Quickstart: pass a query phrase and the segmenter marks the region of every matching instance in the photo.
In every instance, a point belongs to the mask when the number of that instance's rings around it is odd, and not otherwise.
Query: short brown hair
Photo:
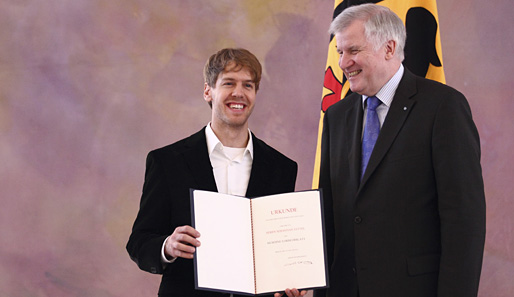
[[[262,67],[256,56],[246,49],[238,48],[225,48],[212,55],[205,64],[204,71],[204,80],[210,87],[214,88],[220,73],[227,71],[237,71],[243,68],[247,68],[252,77],[252,81],[255,85],[255,90],[258,91],[262,72]],[[229,64],[231,68],[228,70]]]

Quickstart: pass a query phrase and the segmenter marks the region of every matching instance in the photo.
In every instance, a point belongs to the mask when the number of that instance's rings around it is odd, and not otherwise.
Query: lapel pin
[[[403,107],[404,112],[406,109],[407,111],[407,107]]]

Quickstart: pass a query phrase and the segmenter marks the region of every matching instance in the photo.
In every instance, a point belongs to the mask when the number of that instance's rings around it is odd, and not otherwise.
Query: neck
[[[249,139],[249,134],[247,125],[235,127],[228,126],[220,127],[211,122],[211,128],[218,138],[223,145],[223,146],[237,148],[243,148],[247,146]]]
[[[383,80],[379,82],[380,87],[372,92],[374,93],[372,94],[365,94],[363,95],[370,96],[376,96],[376,95],[385,84],[387,84],[396,73],[399,70],[401,63],[399,60],[394,60],[396,61],[391,61],[391,65],[390,65],[386,68],[383,76]]]

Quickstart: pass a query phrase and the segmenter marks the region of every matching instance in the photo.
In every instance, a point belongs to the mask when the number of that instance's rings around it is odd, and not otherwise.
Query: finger
[[[286,289],[285,291],[288,297],[295,297],[304,296],[306,293],[306,291],[302,291],[302,293],[300,292],[295,288],[291,289]]]
[[[178,250],[174,250],[171,252],[172,256],[172,257],[177,258],[192,259],[194,258],[194,254],[192,253],[183,252]]]
[[[176,228],[170,237],[171,240],[183,243],[192,245],[197,247],[200,246],[200,241],[197,240],[197,238],[201,234],[193,228],[189,226],[182,226]]]
[[[174,249],[182,253],[193,254],[196,250],[196,248],[190,245],[185,244],[181,243],[176,243]]]
[[[188,225],[184,225],[176,228],[174,234],[175,232],[180,233],[182,233],[190,235],[192,237],[196,238],[200,237],[200,233],[195,229],[192,227]]]
[[[276,293],[275,292],[274,297],[282,297],[283,295],[283,293]]]
[[[286,295],[289,297],[295,297],[295,296],[292,290],[288,288],[288,289],[285,290]]]
[[[175,242],[170,245],[168,245],[165,247],[170,255],[173,257],[179,257],[188,259],[192,259],[194,256],[195,248],[189,245],[182,244],[180,243]]]
[[[194,253],[196,249],[195,246],[200,246],[200,242],[195,239],[188,236],[183,234],[178,235],[174,234],[170,236],[166,242],[165,249],[165,253],[174,258],[179,257],[190,259],[194,258]],[[183,237],[187,236],[187,238]],[[181,241],[178,240],[183,240]]]
[[[200,246],[201,242],[194,237],[193,237],[187,234],[181,233],[176,233],[174,232],[171,236],[170,238],[172,242],[176,242],[184,244],[191,245],[196,247]]]

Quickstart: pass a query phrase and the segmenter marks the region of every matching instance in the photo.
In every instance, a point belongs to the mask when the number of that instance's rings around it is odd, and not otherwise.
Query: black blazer
[[[139,212],[135,221],[127,246],[127,250],[130,256],[142,270],[157,274],[163,274],[158,296],[223,296],[223,294],[194,290],[194,281],[193,260],[178,258],[175,262],[164,267],[161,262],[161,249],[164,241],[178,226],[191,225],[190,196],[190,188],[212,191],[217,191],[216,185],[208,153],[204,128],[191,136],[168,146],[150,152],[147,158],[145,178]],[[257,138],[252,133],[254,149],[254,157],[246,197],[254,197],[294,191],[297,173],[297,164]]]
[[[353,94],[329,108],[324,117],[319,186],[323,189],[326,214],[327,244],[329,248],[330,286],[327,296],[356,297],[359,290],[360,297],[440,297],[477,296],[485,237],[485,200],[480,161],[480,148],[478,132],[473,122],[469,105],[461,93],[445,85],[415,76],[406,69],[397,90],[369,161],[363,180],[359,183],[363,112],[361,95]],[[325,291],[319,291],[315,296],[325,296]]]

